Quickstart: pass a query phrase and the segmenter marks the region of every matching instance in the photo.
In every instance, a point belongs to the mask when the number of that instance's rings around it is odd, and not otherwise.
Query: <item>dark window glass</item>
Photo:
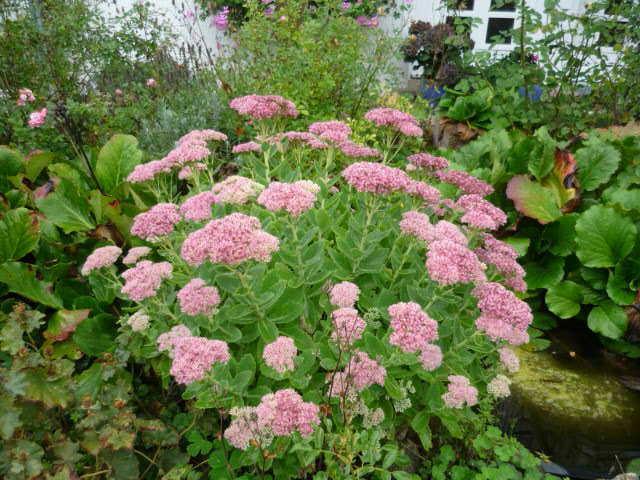
[[[474,0],[447,0],[446,4],[448,9],[453,10],[474,10]]]
[[[490,9],[492,11],[515,11],[516,9],[515,1],[503,0],[491,0],[491,4]]]
[[[489,18],[487,27],[486,40],[487,43],[498,44],[511,44],[511,31],[514,26],[514,19],[506,18]]]

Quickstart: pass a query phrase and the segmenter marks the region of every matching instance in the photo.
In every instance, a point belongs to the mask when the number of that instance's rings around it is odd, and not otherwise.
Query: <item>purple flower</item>
[[[212,21],[212,26],[214,26],[217,30],[222,31],[227,30],[229,23],[228,17],[229,13],[229,6],[224,6],[214,17]]]

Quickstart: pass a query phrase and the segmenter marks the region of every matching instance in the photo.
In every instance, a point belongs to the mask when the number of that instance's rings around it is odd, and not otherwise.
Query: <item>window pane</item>
[[[491,4],[490,9],[492,11],[515,11],[516,9],[515,1],[507,0],[491,0]]]
[[[488,23],[486,37],[486,43],[511,44],[511,31],[514,26],[514,19],[504,18],[489,18]],[[492,38],[501,34],[503,38]]]
[[[446,5],[449,10],[474,10],[474,0],[447,0]]]

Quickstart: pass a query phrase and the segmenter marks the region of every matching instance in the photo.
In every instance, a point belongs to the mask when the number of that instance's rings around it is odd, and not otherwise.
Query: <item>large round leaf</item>
[[[108,193],[113,194],[119,185],[123,183],[133,168],[141,162],[142,156],[142,152],[138,147],[138,140],[134,137],[130,135],[116,134],[106,143],[99,153],[95,169],[95,173],[103,189]]]
[[[516,175],[508,182],[506,193],[507,197],[513,201],[516,209],[521,213],[529,217],[537,220],[542,224],[550,223],[561,217],[562,214],[555,198],[553,191],[530,179],[525,175]]]
[[[565,319],[576,316],[580,311],[583,299],[584,289],[581,285],[570,281],[564,281],[548,289],[545,300],[549,310],[559,317]]]
[[[594,137],[586,142],[585,147],[578,149],[575,155],[578,167],[577,174],[581,188],[587,191],[594,190],[609,180],[613,174],[617,169],[620,162],[620,154],[617,149],[596,137]]]
[[[624,334],[627,328],[628,318],[623,308],[620,307],[611,302],[607,302],[594,308],[590,313],[588,319],[588,325],[591,330],[609,338],[618,339]]]
[[[576,231],[577,255],[583,264],[589,267],[612,267],[631,252],[634,246],[637,233],[637,229],[631,219],[623,216],[612,208],[596,205],[583,213],[576,223]]]
[[[525,279],[529,290],[552,287],[561,281],[564,276],[564,266],[565,262],[564,258],[548,255],[535,261],[525,264],[526,275]]]

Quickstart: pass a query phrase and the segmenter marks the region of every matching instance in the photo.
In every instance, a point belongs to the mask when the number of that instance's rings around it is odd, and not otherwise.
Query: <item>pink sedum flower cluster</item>
[[[208,260],[213,263],[219,263],[234,265],[250,260],[265,262],[269,261],[273,253],[278,250],[279,240],[275,237],[262,230],[259,219],[239,213],[233,213],[222,218],[213,220],[204,227],[191,233],[182,244],[181,251],[182,258],[190,265],[197,266]]]
[[[407,136],[421,137],[423,132],[419,125],[418,121],[412,115],[392,108],[376,108],[366,113],[364,118],[372,122],[380,127],[389,127]]]
[[[421,351],[426,345],[438,339],[438,326],[437,322],[429,317],[422,309],[420,305],[414,302],[402,302],[389,306],[388,311],[391,318],[390,327],[392,332],[389,338],[389,343],[398,347],[403,351],[407,353],[412,353]]]
[[[464,223],[479,229],[496,230],[507,222],[507,217],[502,210],[483,198],[482,196],[475,194],[462,195],[456,202],[455,208],[462,210],[464,213],[460,220]]]
[[[294,103],[278,95],[268,95],[264,96],[255,94],[236,98],[230,102],[230,107],[242,115],[248,116],[255,120],[261,120],[282,117],[288,117],[295,118],[299,115]]]
[[[215,203],[224,203],[240,205],[246,204],[249,200],[257,196],[264,188],[264,186],[246,177],[233,175],[229,177],[213,186],[211,191],[215,196]]]
[[[134,247],[130,249],[125,257],[123,258],[122,263],[126,265],[131,265],[135,264],[142,258],[148,255],[151,251],[150,247],[143,246],[138,247]]]
[[[171,278],[173,269],[171,264],[167,262],[156,263],[146,260],[137,263],[136,266],[125,271],[120,275],[124,278],[125,283],[121,290],[123,294],[127,295],[130,299],[138,302],[155,295],[162,282],[163,279]]]
[[[459,283],[469,283],[482,282],[486,280],[485,267],[479,260],[475,253],[466,246],[451,240],[438,240],[430,243],[427,255],[426,265],[430,278],[442,285],[453,285]]]
[[[345,156],[353,158],[378,158],[382,156],[381,152],[374,148],[361,145],[358,144],[349,140],[343,140],[339,145],[340,150]]]
[[[473,289],[472,294],[478,301],[478,307],[482,313],[476,321],[476,327],[494,341],[504,340],[514,345],[519,345],[528,342],[527,328],[534,319],[529,305],[518,298],[515,294],[498,283],[490,282],[478,285]]]
[[[408,211],[403,213],[402,218],[399,224],[401,230],[404,234],[416,237],[420,240],[427,242],[430,241],[432,227],[428,215],[417,211]]]
[[[438,171],[435,175],[440,181],[454,185],[467,194],[474,194],[484,196],[491,194],[494,190],[492,186],[474,176],[462,171],[448,170],[446,171]]]
[[[499,374],[490,381],[487,385],[487,392],[492,396],[497,399],[503,399],[509,397],[511,393],[510,388],[511,380],[505,376],[501,374]]]
[[[336,283],[330,290],[329,296],[331,304],[340,308],[349,308],[353,307],[358,299],[360,292],[358,286],[350,282],[345,282]]]
[[[319,407],[315,404],[311,402],[304,402],[302,398],[297,392],[292,389],[284,389],[264,396],[256,409],[258,427],[262,430],[267,430],[278,436],[287,436],[297,431],[304,437],[308,437],[312,434],[315,427],[320,424],[319,413]]]
[[[212,213],[211,209],[213,204],[216,203],[216,195],[210,191],[204,191],[189,198],[183,202],[179,209],[180,214],[187,220],[194,221],[201,221],[210,218]]]
[[[459,375],[450,375],[448,378],[449,383],[447,392],[441,396],[447,407],[459,409],[463,408],[465,404],[468,406],[472,406],[476,405],[478,401],[477,398],[478,392],[476,388],[471,385],[469,380],[467,377]]]
[[[430,344],[423,347],[419,357],[421,363],[423,367],[426,371],[433,371],[440,367],[442,363],[443,359],[443,354],[441,349],[438,345]]]
[[[370,358],[366,352],[356,350],[344,370],[336,373],[333,377],[333,381],[331,389],[331,396],[338,397],[345,397],[351,394],[357,393],[375,384],[384,386],[385,378],[387,373],[385,368],[376,361]]]
[[[46,122],[46,118],[48,113],[48,109],[46,108],[40,109],[42,110],[32,112],[29,117],[28,124],[29,128],[37,128],[42,126]]]
[[[446,158],[432,155],[428,153],[418,153],[409,156],[407,158],[410,164],[418,168],[422,168],[433,172],[444,169],[448,168],[449,164],[448,160]]]
[[[338,144],[348,139],[352,132],[351,128],[343,122],[334,120],[330,121],[316,122],[309,126],[308,131],[324,140]]]
[[[167,235],[173,232],[175,226],[181,219],[177,205],[170,203],[160,203],[155,205],[149,210],[134,217],[133,224],[131,228],[131,234],[146,240],[154,240],[161,236]]]
[[[298,182],[292,183],[276,182],[272,182],[262,192],[257,199],[257,203],[272,211],[284,210],[293,216],[296,217],[313,207],[316,200],[316,193],[312,192],[307,184]]]
[[[232,150],[232,153],[237,154],[247,153],[252,152],[261,152],[261,145],[253,141],[251,141],[235,145]]]
[[[294,361],[298,352],[293,339],[283,336],[279,336],[276,340],[266,345],[263,351],[263,358],[267,366],[273,369],[279,373],[283,374],[289,371],[293,371],[295,367]]]
[[[491,235],[485,234],[483,237],[483,245],[475,251],[481,261],[487,264],[493,265],[498,272],[503,276],[505,285],[514,290],[522,292],[526,291],[527,287],[524,279],[525,271],[521,265],[517,262],[518,254],[516,250],[510,245],[497,239]]]
[[[224,433],[224,438],[234,447],[245,451],[251,444],[254,441],[264,448],[271,443],[271,439],[267,437],[267,432],[261,431],[258,426],[257,421],[258,420],[256,407],[232,408],[230,412],[235,417],[227,428]]]
[[[18,98],[16,102],[17,107],[18,106],[24,106],[27,102],[31,103],[35,101],[36,99],[33,93],[30,89],[26,88],[20,88],[18,94]]]
[[[332,312],[333,329],[331,338],[342,347],[346,347],[352,344],[361,338],[366,327],[366,323],[359,315],[358,311],[353,308],[340,308]]]
[[[519,370],[520,366],[519,359],[516,354],[511,348],[505,346],[498,349],[500,363],[504,367],[507,372],[511,373],[515,373]]]
[[[171,328],[171,330],[159,335],[156,341],[158,346],[158,352],[167,352],[171,358],[173,354],[174,345],[178,338],[190,336],[192,335],[190,330],[185,326],[180,324]]]
[[[81,269],[81,274],[85,276],[89,275],[92,271],[113,265],[122,254],[122,250],[116,246],[106,246],[104,247],[100,247],[94,250],[87,258]]]
[[[418,197],[423,199],[426,204],[431,205],[437,205],[440,201],[441,196],[440,191],[436,188],[424,182],[420,181],[412,181],[405,187],[405,191],[410,195]]]
[[[345,179],[352,187],[361,192],[367,192],[379,194],[386,194],[398,191],[404,190],[412,181],[404,171],[378,163],[368,162],[357,162],[350,165],[342,171],[342,175]]]
[[[175,378],[176,382],[187,385],[195,381],[202,380],[206,374],[215,363],[225,363],[229,361],[230,357],[228,346],[225,342],[218,340],[211,340],[203,337],[187,336],[179,336],[172,341],[172,364],[170,370],[171,375]]]
[[[191,316],[202,315],[209,315],[213,313],[220,302],[220,296],[217,289],[211,286],[207,286],[206,282],[199,278],[195,278],[185,285],[177,294],[177,298],[179,302],[181,311],[186,314]]]

